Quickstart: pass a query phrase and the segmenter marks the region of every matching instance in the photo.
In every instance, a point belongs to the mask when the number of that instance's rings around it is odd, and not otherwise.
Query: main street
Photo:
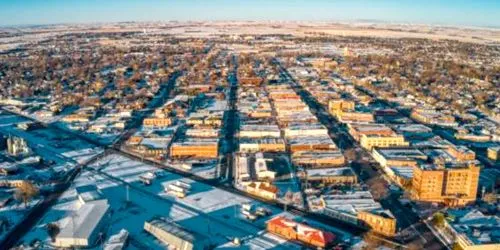
[[[103,145],[99,142],[77,132],[71,131],[70,135],[74,135],[96,146],[105,148],[104,155],[111,154],[119,154],[138,161],[142,161],[157,167],[179,175],[234,194],[251,198],[283,210],[285,210],[285,205],[281,203],[260,198],[237,189],[227,182],[222,182],[217,179],[206,179],[189,172],[186,172],[170,166],[162,162],[150,159],[146,159],[142,157],[120,149],[119,144],[111,145]],[[25,225],[35,225],[37,222],[54,203],[64,190],[68,188],[73,180],[79,173],[83,167],[99,159],[101,155],[93,158],[85,164],[80,165],[71,177],[64,182],[65,186],[61,191],[46,198],[46,201],[29,216],[30,221],[25,223],[21,223],[25,229],[16,229],[12,237],[7,238],[6,244],[13,245],[29,230],[30,226]],[[320,214],[311,212],[306,209],[288,205],[286,208],[288,212],[302,217],[306,219],[318,221],[327,225],[347,231],[354,235],[360,235],[368,230],[366,228],[352,224]],[[236,102],[237,84],[237,80],[235,75],[230,75],[230,113],[226,121],[234,124],[227,128],[225,139],[232,148],[226,156],[226,160],[229,173],[227,177],[231,178],[233,169],[232,151],[236,150],[236,143],[234,137],[235,130],[237,126],[235,100]],[[307,93],[299,89],[295,83],[293,87],[297,89],[308,105],[312,107],[314,112],[318,117],[329,129],[331,133],[342,133],[342,128],[338,127],[336,123],[325,112],[321,112],[321,105],[317,105],[311,97],[307,98]],[[340,139],[345,137],[337,137],[337,143],[344,140],[341,144],[345,149],[354,145],[352,138]],[[145,116],[143,114],[133,125],[129,127],[125,134],[128,134],[135,129]],[[174,74],[170,80],[169,88],[165,88],[164,96],[167,96],[178,74]],[[399,243],[385,238],[386,244],[392,244],[399,247]],[[58,126],[54,126],[51,124],[44,125],[56,130],[63,130]],[[161,101],[150,107],[161,105]],[[394,201],[398,202],[394,204],[400,204],[394,196]],[[37,121],[34,117],[26,117],[28,118]],[[64,130],[61,132],[68,133],[68,131]]]
[[[368,184],[372,189],[377,182],[382,183],[387,189],[390,184],[383,178],[383,174],[379,165],[375,162],[367,151],[363,150],[347,131],[346,127],[340,124],[334,117],[329,114],[327,109],[322,105],[292,77],[286,69],[275,59],[275,63],[280,67],[281,75],[285,77],[285,80],[290,82],[292,87],[301,97],[304,102],[311,108],[311,112],[315,115],[322,124],[326,126],[335,143],[343,150],[354,149],[360,154],[357,159],[351,162],[351,167],[364,183]],[[399,194],[391,194],[390,190],[387,190],[388,195],[379,200],[383,207],[390,210],[396,216],[399,228],[404,229],[420,221],[419,217],[411,208],[404,205],[399,201]],[[437,242],[441,243],[427,227],[421,227],[419,233],[428,237],[421,243],[425,245],[433,245]],[[369,159],[369,162],[359,159]]]

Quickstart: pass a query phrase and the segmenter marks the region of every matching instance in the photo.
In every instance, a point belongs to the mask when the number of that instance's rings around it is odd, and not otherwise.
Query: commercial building
[[[206,138],[200,139],[190,138],[183,141],[177,142],[172,143],[170,150],[170,156],[174,158],[190,157],[199,158],[216,158],[218,155],[218,139],[210,139]]]
[[[294,100],[286,99],[274,99],[273,104],[274,104],[274,108],[276,112],[281,114],[297,112],[309,111],[309,107],[303,102],[299,99],[292,99]]]
[[[350,111],[355,109],[355,103],[353,100],[341,99],[337,99],[333,100],[330,100],[328,104],[329,113],[335,116],[343,111]]]
[[[397,222],[393,214],[389,210],[379,209],[372,209],[374,210],[360,211],[358,213],[358,218],[361,224],[365,226],[378,233],[391,237],[395,236],[397,229]]]
[[[128,147],[133,151],[139,154],[144,157],[153,158],[162,157],[169,152],[169,146],[172,139],[171,137],[162,137],[144,138],[137,136],[132,136],[127,142]]]
[[[172,221],[165,218],[154,218],[144,223],[144,230],[151,234],[163,243],[170,248],[185,250],[202,250],[209,249],[210,243],[209,239],[204,236],[188,230],[182,227],[176,223]]]
[[[265,182],[251,182],[246,184],[246,191],[251,194],[264,198],[264,199],[273,200],[277,199],[278,195],[278,191],[279,191],[277,187],[269,183]]]
[[[402,125],[397,125],[393,128],[398,134],[402,134],[405,138],[412,139],[423,139],[431,137],[434,135],[432,129],[422,124],[400,124]]]
[[[298,136],[287,139],[291,154],[292,153],[303,151],[325,151],[337,149],[337,147],[331,138],[327,135],[322,135],[320,136]]]
[[[328,106],[329,113],[338,119],[341,123],[370,123],[374,122],[374,117],[372,113],[361,112],[355,111],[355,103],[353,100],[341,99],[337,99],[335,100],[330,100]]]
[[[500,230],[500,218],[495,215],[485,215],[480,211],[473,209],[461,209],[459,210],[448,210],[445,222],[445,231],[451,234],[453,240],[462,250],[496,250],[500,249],[500,239],[497,232]]]
[[[456,145],[453,146],[448,148],[448,150],[449,154],[453,156],[457,162],[466,162],[473,161],[476,159],[475,154],[476,153],[465,146],[454,146]]]
[[[319,123],[290,123],[284,130],[284,135],[288,138],[298,136],[328,136],[328,132],[327,128],[323,125]]]
[[[239,143],[239,151],[244,153],[267,152],[282,152],[286,151],[286,147],[284,139],[279,138],[240,138]]]
[[[307,180],[307,182],[320,182],[326,184],[357,184],[357,177],[351,168],[347,167],[343,167],[341,168],[333,168],[311,169],[307,169],[300,173],[299,172],[299,177],[304,180]]]
[[[373,158],[381,165],[385,167],[394,166],[403,166],[412,167],[417,166],[419,162],[427,161],[427,157],[424,153],[417,149],[411,148],[377,148],[372,151]]]
[[[349,223],[356,225],[360,224],[358,216],[359,211],[368,211],[382,208],[380,204],[374,200],[373,195],[368,191],[364,191],[350,190],[345,192],[339,191],[334,193],[321,196],[319,203],[319,208],[322,213],[326,215],[343,221]]]
[[[255,154],[255,162],[254,167],[256,175],[258,180],[274,180],[276,175],[276,172],[269,170],[267,162],[273,160],[264,158],[264,154],[260,152]]]
[[[395,134],[395,132],[389,127],[383,124],[349,124],[347,125],[349,134],[357,141],[360,141],[362,135],[369,135],[386,136],[390,136]]]
[[[215,138],[219,137],[219,133],[220,131],[219,129],[203,128],[191,128],[186,130],[186,136],[190,137],[209,138]]]
[[[223,115],[223,111],[205,112],[203,112],[199,111],[201,112],[194,113],[189,116],[186,122],[187,125],[202,126],[207,126],[218,127],[222,126]]]
[[[422,108],[414,108],[409,116],[413,119],[425,124],[435,125],[447,127],[452,127],[457,126],[455,119],[452,115],[447,115],[441,112],[435,110]]]
[[[405,147],[409,146],[409,144],[402,135],[400,135],[394,134],[389,136],[371,135],[365,135],[363,134],[360,139],[360,143],[361,147],[366,148],[364,149],[370,150],[374,148],[375,147]]]
[[[62,118],[61,121],[68,123],[88,123],[92,117],[92,115],[90,114],[69,114]]]
[[[100,233],[104,233],[102,229],[106,221],[105,217],[108,212],[110,207],[107,200],[96,200],[81,204],[79,208],[70,214],[65,220],[65,224],[61,228],[59,233],[55,239],[54,246],[62,248],[87,247],[93,247],[99,237]]]
[[[300,166],[313,168],[318,167],[326,167],[341,166],[345,164],[345,158],[341,151],[337,149],[332,150],[318,151],[299,151],[292,154],[292,162],[296,165]]]
[[[471,163],[464,166],[455,166],[421,165],[414,168],[412,182],[412,196],[415,200],[431,202],[439,202],[444,203],[449,206],[462,206],[475,201],[477,193],[479,178],[480,168]]]
[[[145,118],[143,121],[143,127],[149,129],[158,129],[165,128],[171,125],[172,123],[172,119],[168,118],[159,118],[154,117],[150,118]]]
[[[240,126],[239,137],[257,138],[270,137],[274,138],[278,138],[281,136],[281,132],[278,126],[276,125],[249,124],[245,124],[245,125]]]
[[[281,87],[267,86],[268,90],[270,99],[275,100],[295,100],[300,101],[300,96],[297,95],[293,89],[292,89],[288,86],[285,87],[287,88]]]
[[[244,85],[250,85],[259,86],[263,82],[263,78],[259,77],[238,77],[238,80],[239,84]]]
[[[487,153],[487,157],[492,160],[495,161],[499,160],[500,158],[500,146],[496,147],[492,147],[488,148]]]
[[[251,181],[250,169],[248,156],[244,154],[241,155],[237,155],[235,158],[235,164],[234,164],[237,169],[236,170],[236,176],[235,176],[238,183]]]
[[[290,219],[286,218],[282,216],[277,216],[267,222],[267,231],[280,236],[288,240],[296,240],[306,244],[306,245],[318,248],[326,248],[332,244],[335,240],[335,235],[330,232],[326,232],[316,228],[304,224],[298,223]]]
[[[338,120],[342,123],[371,123],[375,121],[373,114],[364,112],[356,112],[350,111],[352,112],[346,111],[340,111],[336,116]]]
[[[313,115],[310,111],[301,111],[303,112],[284,113],[286,114],[280,113],[278,113],[277,119],[278,125],[282,126],[280,127],[285,127],[289,126],[289,124],[300,122],[305,123],[314,123],[318,122],[318,121],[317,117]]]

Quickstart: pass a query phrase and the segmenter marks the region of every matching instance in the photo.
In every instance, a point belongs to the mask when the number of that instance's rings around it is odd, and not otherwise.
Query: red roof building
[[[324,248],[333,243],[335,239],[335,235],[330,232],[326,232],[309,226],[299,223],[287,218],[281,216],[277,216],[267,222],[267,230],[272,233],[279,235],[289,240],[297,240],[313,246],[318,247]]]

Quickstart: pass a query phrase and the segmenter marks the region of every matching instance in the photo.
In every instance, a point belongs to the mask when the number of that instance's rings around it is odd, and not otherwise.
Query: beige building
[[[269,183],[265,182],[252,182],[247,184],[246,187],[246,191],[251,194],[261,197],[268,200],[273,200],[277,199],[278,193],[278,188],[275,186]]]
[[[170,156],[176,158],[188,157],[203,158],[216,158],[218,155],[218,140],[200,139],[196,139],[194,140],[188,140],[181,142],[176,142],[171,145],[170,150]]]
[[[167,127],[171,125],[172,124],[172,120],[169,118],[145,118],[143,121],[143,126],[147,128],[156,128]]]
[[[372,230],[383,235],[391,237],[395,236],[397,230],[396,226],[397,222],[394,216],[387,210],[378,209],[371,211],[362,211],[358,212],[357,216],[360,223],[368,227]]]
[[[500,147],[490,147],[489,149],[488,147],[487,154],[488,158],[494,161],[496,161],[500,159]]]
[[[239,151],[242,152],[249,153],[260,152],[283,152],[286,150],[286,146],[284,140],[280,138],[240,138]]]
[[[480,168],[470,163],[468,166],[458,167],[441,167],[434,165],[427,165],[415,167],[414,168],[412,183],[412,195],[415,200],[431,202],[439,202],[447,204],[449,206],[462,206],[475,201],[477,193],[480,169]]]
[[[371,135],[367,135],[363,134],[360,139],[360,143],[361,147],[366,148],[364,149],[370,150],[374,148],[375,147],[384,147],[382,148],[391,147],[405,147],[409,146],[409,144],[402,135],[394,134],[389,136]]]

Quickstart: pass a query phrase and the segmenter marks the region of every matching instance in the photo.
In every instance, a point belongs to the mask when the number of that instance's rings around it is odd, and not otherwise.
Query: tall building
[[[437,202],[442,202],[449,206],[462,206],[475,201],[477,193],[480,170],[481,169],[473,164],[469,164],[467,165],[448,167],[436,165],[423,165],[414,167],[414,170],[412,182],[412,194],[413,198],[420,201]]]

